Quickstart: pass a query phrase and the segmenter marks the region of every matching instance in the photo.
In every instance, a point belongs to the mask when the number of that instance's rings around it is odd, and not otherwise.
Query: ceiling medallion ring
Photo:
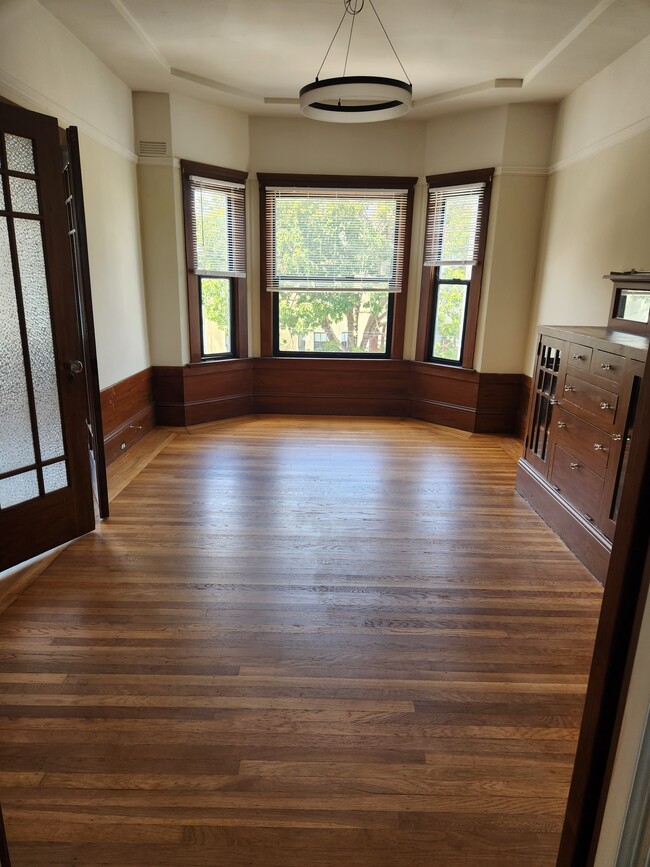
[[[412,84],[377,12],[372,0],[368,1],[407,80],[368,75],[346,76],[355,19],[365,6],[365,0],[344,0],[344,12],[314,80],[300,89],[300,110],[307,117],[324,121],[349,123],[388,120],[404,115],[410,110],[412,103]],[[347,14],[351,15],[351,24],[342,76],[320,79],[320,74]]]

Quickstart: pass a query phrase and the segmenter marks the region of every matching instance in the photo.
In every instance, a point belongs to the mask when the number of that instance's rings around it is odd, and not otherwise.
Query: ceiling
[[[133,90],[178,93],[232,107],[252,115],[298,115],[297,98],[300,87],[314,79],[344,12],[343,0],[39,0]],[[413,85],[414,108],[409,118],[421,119],[452,111],[520,101],[557,101],[650,34],[650,0],[435,0],[372,0]],[[369,0],[355,19],[347,75],[361,74],[405,77],[375,15]],[[342,75],[352,16],[347,14],[320,77]]]

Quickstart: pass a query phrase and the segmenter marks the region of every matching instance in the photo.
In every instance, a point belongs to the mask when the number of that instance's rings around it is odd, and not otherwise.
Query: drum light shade
[[[412,86],[406,82],[390,78],[371,76],[349,76],[324,79],[304,86],[300,91],[300,108],[302,113],[309,118],[326,121],[347,123],[379,121],[391,119],[404,115],[409,111],[412,103]]]

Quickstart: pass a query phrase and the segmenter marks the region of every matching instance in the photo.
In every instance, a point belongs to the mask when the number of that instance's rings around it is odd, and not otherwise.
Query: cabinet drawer
[[[590,368],[590,372],[595,375],[603,377],[615,382],[622,382],[625,369],[625,365],[626,361],[625,357],[601,350],[594,349]]]
[[[589,372],[591,366],[593,349],[590,347],[574,343],[569,344],[568,359],[568,366]]]
[[[610,391],[586,382],[571,374],[567,374],[564,387],[563,398],[568,402],[585,410],[595,416],[594,420],[598,426],[610,427],[614,422],[618,400],[618,395]]]
[[[596,519],[600,510],[600,503],[604,487],[604,479],[587,467],[577,458],[559,446],[555,446],[553,465],[550,482],[559,490],[563,497],[591,519]]]
[[[564,447],[581,462],[601,475],[605,475],[611,447],[611,435],[586,422],[562,408],[557,407],[556,412],[556,425],[555,442]]]

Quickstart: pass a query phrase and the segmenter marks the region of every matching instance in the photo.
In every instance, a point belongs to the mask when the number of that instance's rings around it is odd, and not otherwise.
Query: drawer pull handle
[[[613,369],[611,364],[606,363],[602,363],[601,365],[601,369],[606,370],[611,370]]]
[[[622,435],[620,434],[613,434],[612,437],[613,440],[618,442],[622,440]]]
[[[584,360],[585,356],[580,354],[574,354],[573,357],[574,360]]]
[[[610,404],[607,402],[601,402],[600,405],[600,409],[603,410],[607,410],[611,408]]]
[[[564,392],[574,392],[575,390],[576,389],[572,386],[569,385],[564,387]]]
[[[571,462],[570,465],[570,469],[572,470],[576,470],[580,468],[580,464],[576,462]]]
[[[592,448],[596,451],[607,451],[607,449],[605,445],[600,443],[594,443]]]
[[[565,428],[567,427],[567,423],[564,421],[558,421],[557,424],[558,428]]]

